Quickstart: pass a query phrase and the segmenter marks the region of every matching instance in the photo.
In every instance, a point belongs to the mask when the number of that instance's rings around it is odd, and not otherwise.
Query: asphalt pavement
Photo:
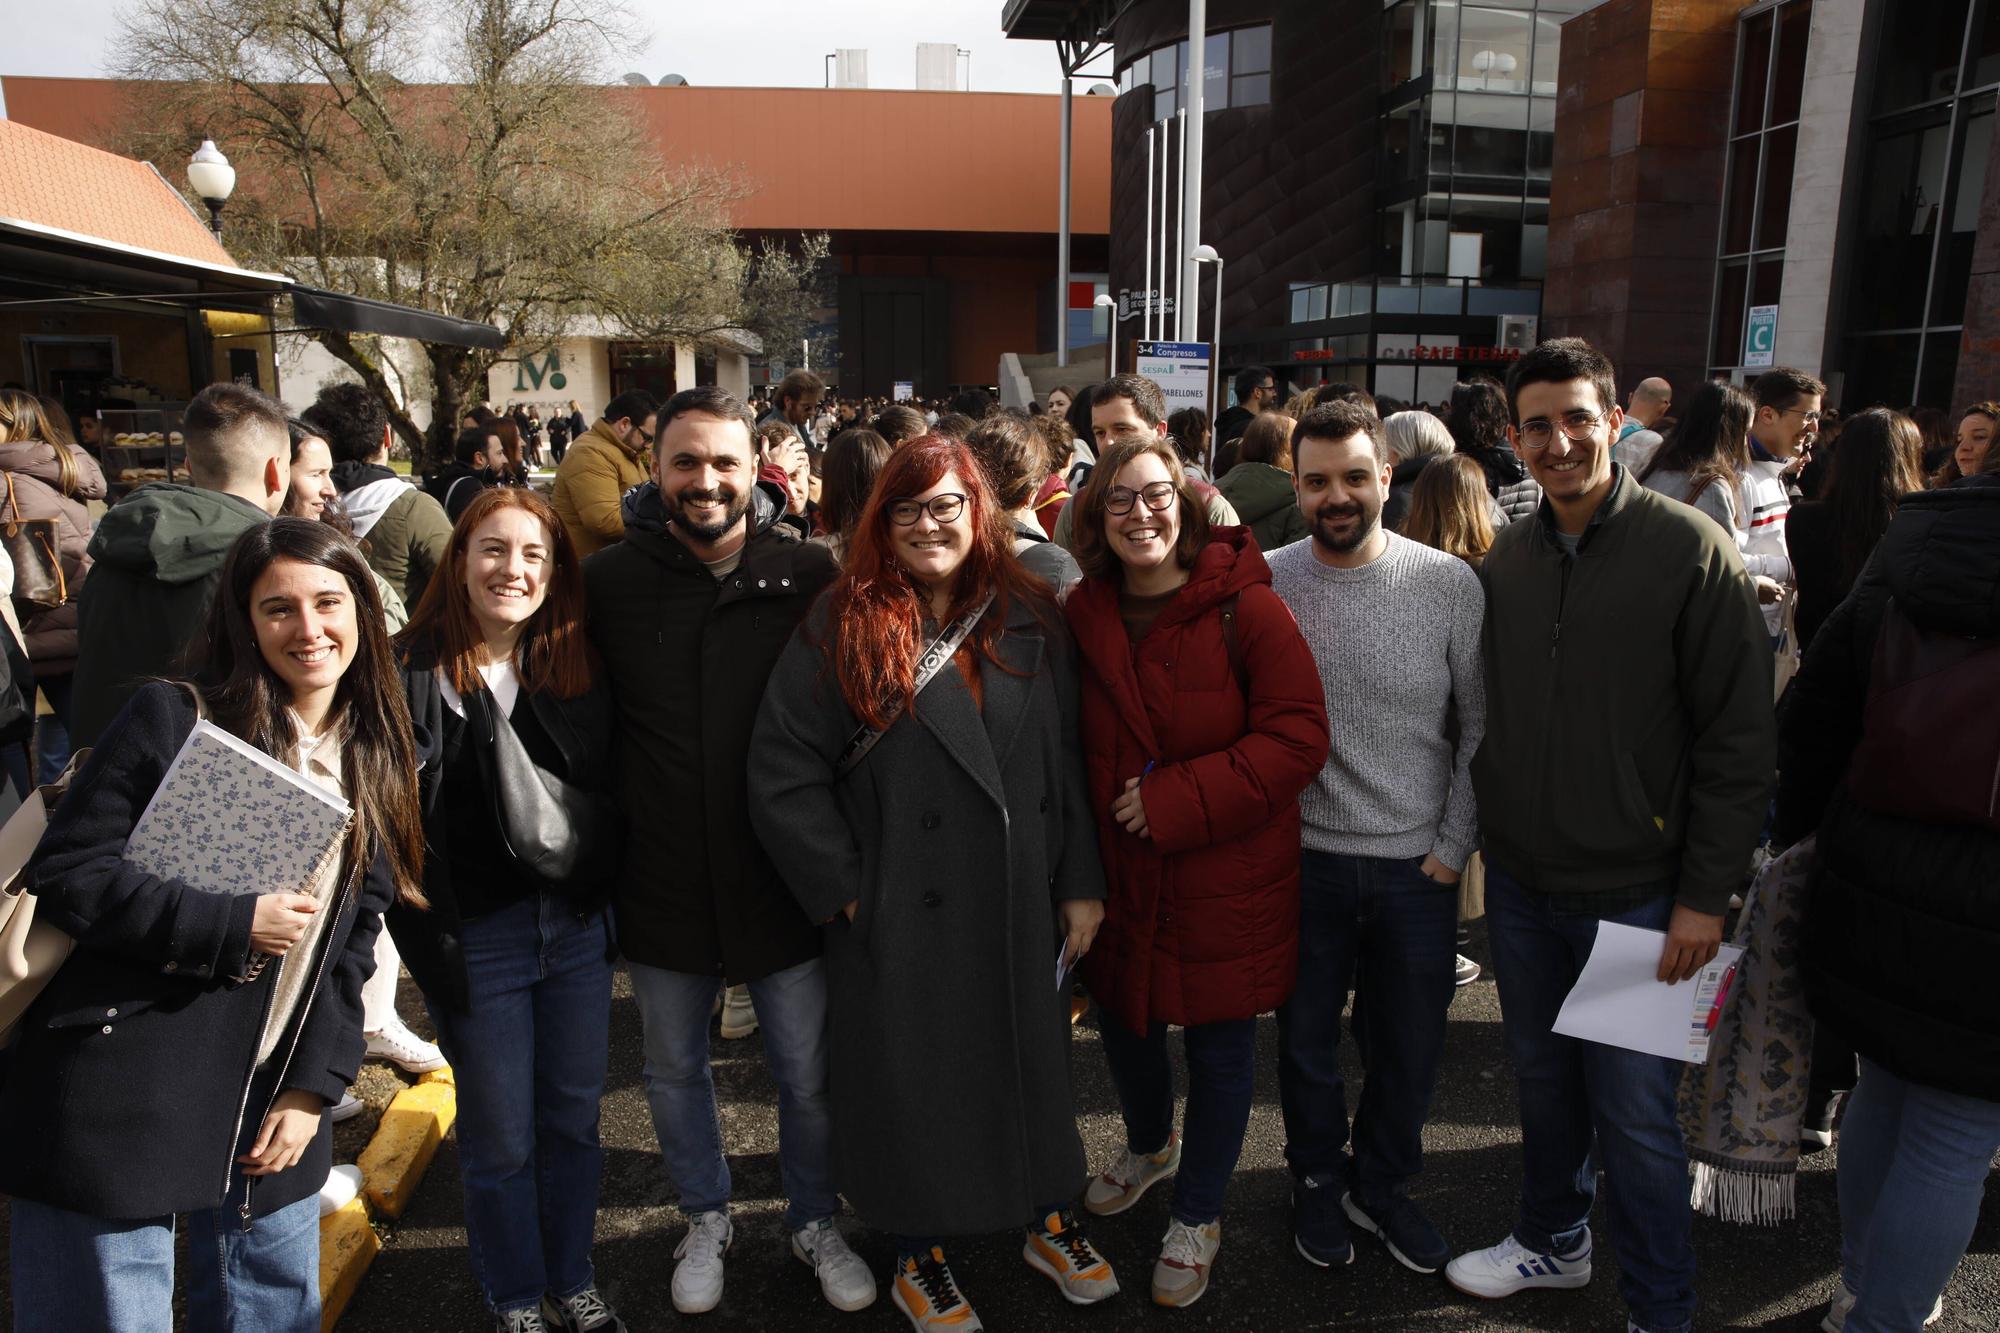
[[[1277,1087],[1275,1022],[1260,1023],[1256,1100],[1242,1158],[1228,1194],[1223,1242],[1209,1293],[1196,1306],[1175,1312],[1150,1305],[1148,1275],[1167,1221],[1167,1189],[1156,1189],[1123,1217],[1091,1222],[1091,1234],[1118,1272],[1125,1291],[1097,1308],[1072,1309],[1021,1261],[1019,1233],[956,1243],[950,1254],[961,1286],[990,1330],[1154,1330],[1431,1329],[1622,1333],[1626,1323],[1599,1203],[1595,1279],[1583,1291],[1526,1294],[1501,1303],[1482,1303],[1397,1265],[1379,1245],[1361,1238],[1355,1265],[1332,1273],[1308,1267],[1292,1250]],[[890,1247],[850,1217],[842,1225],[884,1288],[875,1307],[842,1315],[821,1300],[811,1273],[790,1255],[783,1232],[774,1090],[759,1038],[713,1043],[717,1095],[735,1188],[736,1236],[722,1305],[705,1317],[678,1316],[668,1294],[674,1249],[684,1229],[662,1170],[642,1084],[639,1016],[622,973],[614,1006],[610,1081],[602,1108],[606,1164],[595,1252],[600,1285],[634,1331],[697,1327],[705,1333],[797,1329],[887,1333],[908,1327],[886,1296]],[[1426,1133],[1427,1169],[1414,1194],[1457,1248],[1494,1244],[1508,1233],[1517,1209],[1519,1168],[1514,1087],[1503,1049],[1496,989],[1485,978],[1456,994],[1436,1101]],[[1837,1279],[1838,1231],[1832,1154],[1808,1158],[1798,1184],[1799,1219],[1776,1228],[1751,1228],[1696,1218],[1700,1301],[1698,1329],[1815,1330]],[[482,1332],[490,1328],[467,1264],[455,1146],[448,1140],[340,1325],[343,1333]],[[2000,1329],[2000,1176],[1994,1176],[1972,1245],[1945,1295],[1944,1333]],[[1124,1142],[1116,1102],[1091,1018],[1076,1030],[1072,1056],[1079,1122],[1093,1168],[1108,1162]],[[1350,1079],[1361,1077],[1347,1047]]]

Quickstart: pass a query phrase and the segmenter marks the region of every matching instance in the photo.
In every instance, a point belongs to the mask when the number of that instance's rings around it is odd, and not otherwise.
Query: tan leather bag
[[[47,827],[50,814],[89,755],[89,749],[78,751],[55,782],[31,791],[20,807],[0,829],[0,1049],[12,1043],[22,1016],[70,954],[75,943],[68,934],[37,918],[35,896],[25,891],[23,874]]]
[[[7,506],[7,513],[0,517],[0,541],[14,567],[13,595],[16,601],[47,609],[64,606],[69,595],[61,560],[59,522],[55,519],[25,519],[18,504],[13,474],[4,472]]]

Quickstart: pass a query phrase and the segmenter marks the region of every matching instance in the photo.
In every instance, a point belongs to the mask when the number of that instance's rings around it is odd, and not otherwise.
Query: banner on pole
[[[1160,386],[1169,413],[1191,407],[1200,408],[1215,417],[1209,401],[1211,360],[1209,344],[1201,342],[1140,341],[1137,345],[1134,372]]]

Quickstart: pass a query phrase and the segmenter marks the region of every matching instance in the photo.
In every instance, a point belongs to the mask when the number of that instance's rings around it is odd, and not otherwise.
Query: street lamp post
[[[187,168],[187,177],[190,185],[209,210],[211,218],[211,229],[219,241],[222,235],[220,212],[233,191],[237,173],[212,139],[205,138],[191,158]]]
[[[1119,333],[1119,322],[1116,312],[1116,299],[1108,294],[1100,294],[1094,298],[1094,307],[1111,311],[1108,317],[1109,323],[1107,347],[1107,379],[1116,376],[1116,350]]]
[[[1211,264],[1215,265],[1213,339],[1210,350],[1212,381],[1210,404],[1212,417],[1218,415],[1221,403],[1220,382],[1221,352],[1220,345],[1222,317],[1224,259],[1214,247],[1205,243],[1197,246],[1188,255],[1189,262],[1199,265]],[[1210,440],[1211,464],[1215,441],[1212,433]],[[1193,320],[1190,316],[1189,327],[1193,327]]]

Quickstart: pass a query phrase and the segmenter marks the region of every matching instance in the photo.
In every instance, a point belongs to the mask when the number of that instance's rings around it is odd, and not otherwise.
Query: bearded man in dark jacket
[[[748,984],[780,1095],[780,1159],[788,1203],[786,1226],[794,1253],[814,1267],[829,1302],[851,1311],[874,1300],[874,1279],[831,1224],[838,1202],[831,1176],[825,1028],[826,992],[819,923],[808,920],[750,828],[746,769],[749,742],[767,679],[798,623],[837,571],[831,554],[786,523],[783,491],[758,484],[753,418],[739,400],[712,386],[679,392],[660,410],[651,479],[622,500],[624,538],[585,560],[590,630],[611,684],[620,726],[618,782],[629,823],[626,857],[614,894],[619,944],[628,961],[643,1024],[647,1091],[666,1167],[691,1226],[678,1251],[671,1293],[682,1314],[711,1310],[723,1294],[723,1256],[731,1242],[730,1185],[709,1067],[708,1030],[713,1001],[724,982]]]

